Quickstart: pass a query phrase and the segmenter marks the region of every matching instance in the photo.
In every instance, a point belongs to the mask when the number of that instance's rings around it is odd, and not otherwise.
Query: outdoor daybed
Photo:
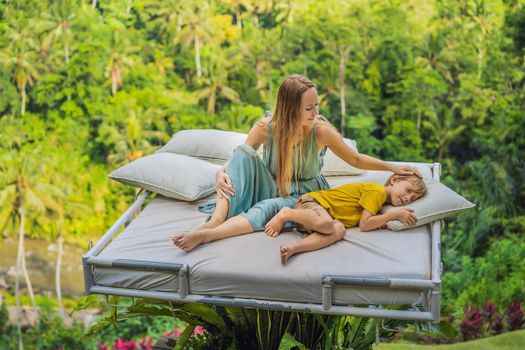
[[[345,239],[327,248],[294,256],[284,265],[280,264],[279,248],[281,244],[302,238],[302,234],[296,231],[284,232],[277,238],[267,237],[262,231],[201,245],[188,254],[174,246],[170,238],[175,233],[189,231],[205,220],[206,214],[198,212],[197,207],[211,198],[214,193],[195,201],[186,201],[158,195],[144,208],[140,209],[152,192],[142,191],[132,205],[106,233],[83,257],[83,264],[86,293],[146,298],[187,303],[198,303],[340,315],[354,315],[386,318],[438,322],[440,314],[441,264],[440,249],[441,219],[436,220],[424,225],[402,231],[382,230],[361,233],[359,228],[349,228]],[[369,171],[359,175],[326,177],[331,186],[360,181],[384,182],[389,173],[380,171]],[[440,164],[409,163],[416,166],[431,181],[440,182]],[[407,305],[404,310],[385,309],[380,305]]]

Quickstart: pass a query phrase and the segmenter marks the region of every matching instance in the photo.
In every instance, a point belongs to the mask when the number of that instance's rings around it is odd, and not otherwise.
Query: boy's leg
[[[265,227],[265,232],[268,236],[277,237],[279,234],[284,224],[288,221],[293,221],[307,230],[325,234],[331,234],[334,230],[334,221],[325,209],[309,195],[302,195],[299,199],[294,209],[290,208],[283,208],[269,221]]]
[[[299,253],[317,250],[328,246],[344,238],[346,233],[345,227],[339,222],[335,220],[334,225],[334,229],[333,233],[329,234],[320,234],[316,232],[310,234],[305,238],[301,240],[291,244],[283,245],[280,247],[281,263],[284,264],[292,256]]]
[[[192,250],[200,244],[212,242],[221,239],[240,235],[253,232],[252,224],[244,217],[239,215],[231,218],[227,220],[223,223],[213,228],[208,228],[191,232],[184,234],[177,234],[172,237],[173,243],[178,247],[188,252]]]
[[[281,209],[277,215],[269,221],[265,228],[265,232],[268,236],[277,237],[279,234],[284,224],[289,221],[293,221],[301,225],[306,229],[310,231],[313,231],[324,234],[329,234],[333,232],[333,220],[328,213],[324,214],[323,212],[317,212],[311,209],[285,208],[287,207]]]

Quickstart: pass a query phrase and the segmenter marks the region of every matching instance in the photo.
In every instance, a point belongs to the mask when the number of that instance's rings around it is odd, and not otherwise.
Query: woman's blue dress
[[[226,169],[226,172],[230,177],[236,195],[228,197],[230,204],[227,219],[236,215],[240,215],[248,219],[255,231],[262,231],[266,223],[283,207],[293,207],[300,195],[308,192],[331,188],[321,173],[326,146],[319,150],[316,142],[317,118],[306,142],[293,150],[293,174],[288,197],[280,197],[277,185],[275,181],[277,165],[277,148],[272,133],[271,120],[268,124],[267,131],[267,141],[264,146],[262,160],[253,148],[247,145],[240,145],[235,149]],[[215,207],[216,199],[202,205],[199,210],[206,213],[211,213]]]

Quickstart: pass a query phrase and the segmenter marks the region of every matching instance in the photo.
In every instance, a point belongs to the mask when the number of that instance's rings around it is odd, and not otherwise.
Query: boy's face
[[[411,183],[407,181],[397,181],[392,185],[391,194],[391,202],[393,206],[403,206],[413,202],[418,199],[421,195],[416,194],[413,189]]]

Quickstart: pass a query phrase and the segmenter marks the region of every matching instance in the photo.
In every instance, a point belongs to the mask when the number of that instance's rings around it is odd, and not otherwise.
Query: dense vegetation
[[[105,176],[116,167],[154,151],[179,129],[204,128],[245,131],[273,105],[278,84],[290,73],[305,74],[317,84],[321,99],[321,112],[347,137],[356,139],[360,151],[386,160],[442,162],[444,182],[477,204],[477,208],[448,221],[443,235],[444,303],[458,308],[493,300],[497,307],[506,308],[513,300],[524,300],[525,252],[525,85],[525,0],[377,0],[373,1],[305,0],[180,0],[58,1],[0,2],[0,237],[32,236],[61,243],[65,240],[84,245],[104,232],[132,200],[135,190],[109,181]]]

